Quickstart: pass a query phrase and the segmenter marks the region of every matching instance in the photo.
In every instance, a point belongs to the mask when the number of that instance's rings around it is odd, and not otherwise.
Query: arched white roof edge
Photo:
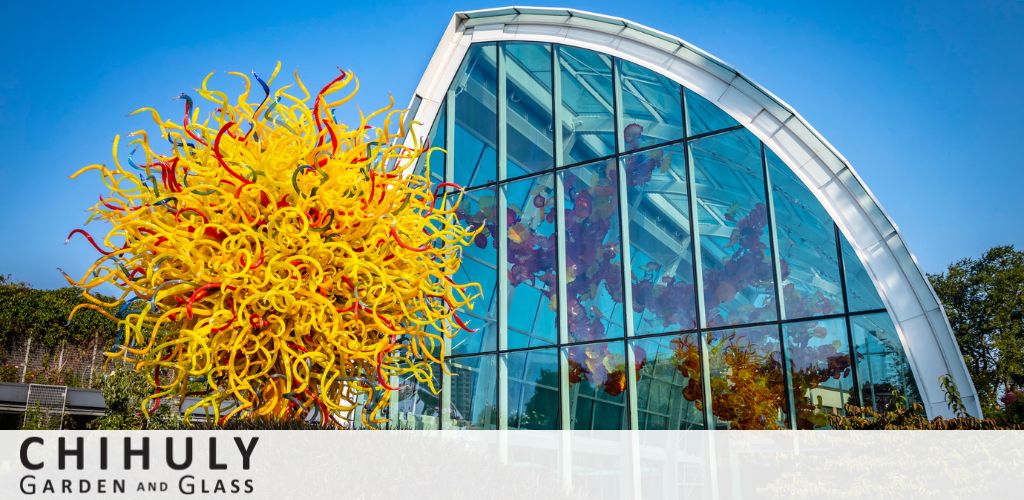
[[[577,10],[527,7],[509,7],[456,13],[451,20],[418,85],[413,100],[413,136],[426,137],[448,89],[471,43],[497,41],[531,41],[556,43],[594,50],[636,63],[678,82],[717,105],[758,137],[795,171],[827,210],[865,264],[893,320],[919,386],[928,416],[951,416],[939,379],[946,374],[952,377],[970,414],[981,416],[979,399],[941,304],[895,224],[847,160],[786,103],[722,61],[676,37],[622,19]]]

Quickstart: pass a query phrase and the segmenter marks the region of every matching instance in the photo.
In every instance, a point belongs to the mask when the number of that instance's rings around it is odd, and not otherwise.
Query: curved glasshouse
[[[847,402],[887,409],[902,401],[922,403],[930,417],[949,413],[938,378],[950,374],[973,413],[980,414],[976,394],[939,303],[894,226],[848,163],[788,106],[722,62],[676,38],[621,20],[572,10],[509,8],[457,14],[444,34],[412,101],[418,136],[441,148],[415,167],[435,179],[465,186],[462,219],[484,229],[465,253],[459,280],[480,282],[484,293],[467,315],[478,332],[455,337],[446,356],[447,370],[436,369],[438,396],[423,381],[406,380],[389,407],[399,427],[570,429],[822,428]]]

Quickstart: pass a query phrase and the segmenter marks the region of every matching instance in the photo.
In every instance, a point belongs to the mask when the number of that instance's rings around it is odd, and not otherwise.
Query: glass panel
[[[802,429],[828,428],[827,415],[845,414],[845,405],[851,401],[855,392],[846,325],[843,317],[829,320],[801,322],[785,325],[786,346],[797,416],[797,428]]]
[[[619,59],[618,71],[622,92],[623,130],[623,151],[630,151],[647,146],[673,141],[683,137],[682,122],[681,86],[669,79],[633,63]]]
[[[510,178],[551,168],[553,164],[553,144],[554,130],[552,111],[552,80],[551,49],[548,44],[532,43],[507,43],[503,45],[504,55],[503,63],[506,76],[507,129],[507,152],[506,175]]]
[[[495,354],[463,358],[447,361],[451,376],[450,384],[451,400],[450,416],[444,423],[444,429],[496,429],[497,412],[496,403],[496,387],[497,379]]]
[[[564,46],[559,46],[560,77],[562,97],[560,119],[563,131],[561,148],[563,152],[562,164],[572,164],[610,155],[615,152],[614,115],[614,105],[611,57],[594,51]]]
[[[688,89],[685,88],[687,135],[694,136],[740,125],[734,119],[719,108],[714,104]]]
[[[626,156],[622,159],[626,174],[632,275],[632,289],[634,334],[639,335],[692,329],[697,326],[695,290],[693,276],[693,244],[690,232],[689,199],[687,193],[687,174],[682,145],[674,145]]]
[[[698,201],[703,274],[703,293],[708,326],[731,325],[776,320],[773,268],[770,253],[765,191],[759,141],[747,130],[739,130],[692,141],[691,148]]]
[[[496,115],[497,104],[496,91],[496,46],[492,44],[472,44],[453,82],[453,91],[455,95],[455,120],[453,152],[454,157],[454,182],[466,187],[480,185],[495,180],[497,168],[496,157],[497,132]]]
[[[557,339],[557,242],[555,231],[555,205],[553,176],[549,174],[510,183],[503,187],[507,201],[508,245],[507,257],[508,275],[508,347],[512,349],[525,347],[554,344]]]
[[[423,175],[428,167],[429,161],[430,177],[432,181],[443,182],[445,171],[445,153],[440,150],[437,150],[427,154],[422,155],[418,161],[414,172],[419,175]],[[445,148],[446,106],[443,102],[428,135],[427,142],[431,148]]]
[[[397,411],[396,421],[392,423],[392,428],[405,430],[439,429],[439,422],[440,394],[435,392],[441,390],[441,371],[438,365],[431,363],[428,371],[413,374],[409,374],[402,378],[399,384]]]
[[[774,212],[785,309],[785,319],[807,318],[843,312],[842,294],[833,220],[803,182],[772,151],[765,149],[773,194]]]
[[[614,159],[571,169],[561,173],[565,196],[564,207],[566,258],[567,305],[568,333],[571,342],[604,339],[623,335],[623,313],[621,305],[623,300],[618,203],[617,170]]]
[[[637,367],[637,384],[638,430],[683,430],[704,428],[703,404],[700,360],[697,333],[683,335],[630,341]]]
[[[459,330],[451,340],[451,354],[472,353],[495,350],[497,346],[497,325],[496,321],[497,281],[496,200],[494,187],[467,191],[462,199],[458,212],[459,219],[464,224],[472,228],[485,227],[474,239],[473,244],[463,249],[461,266],[456,274],[457,283],[479,283],[482,295],[473,302],[472,309],[464,308],[459,314],[470,328],[475,329],[475,333]]]
[[[907,406],[921,400],[910,365],[906,357],[896,330],[887,312],[851,317],[857,364],[857,372],[861,389],[862,400],[865,406],[870,405],[880,411],[891,411],[897,402],[897,393],[906,399]]]
[[[712,398],[712,410],[715,429],[734,429],[757,430],[786,428],[787,417],[785,389],[778,326],[767,326],[725,330],[708,334],[708,352]]]
[[[847,291],[847,297],[850,312],[855,312],[878,309],[882,309],[885,307],[875,287],[874,283],[851,245],[841,233],[840,236]]]
[[[503,355],[508,375],[508,429],[557,429],[559,425],[558,415],[560,404],[559,399],[558,360],[556,349],[549,349],[515,352]]]
[[[610,430],[627,429],[626,393],[627,388],[624,347],[621,341],[562,348],[567,358],[571,422],[571,430],[588,430],[593,429]]]

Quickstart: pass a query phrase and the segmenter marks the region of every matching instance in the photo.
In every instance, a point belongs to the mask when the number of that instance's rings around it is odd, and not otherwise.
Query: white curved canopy
[[[723,62],[680,39],[619,18],[609,17],[575,10],[522,7],[513,7],[456,13],[452,18],[416,89],[413,101],[415,136],[424,138],[471,43],[497,41],[529,41],[555,43],[593,50],[636,63],[680,83],[720,107],[759,138],[786,162],[820,201],[860,256],[897,328],[903,347],[915,376],[929,417],[951,415],[938,379],[947,373],[953,378],[970,413],[981,415],[979,400],[944,312],[928,281],[892,221],[846,159],[786,103]]]

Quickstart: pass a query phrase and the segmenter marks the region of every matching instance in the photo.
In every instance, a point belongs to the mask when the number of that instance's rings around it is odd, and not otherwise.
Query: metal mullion
[[[570,397],[571,389],[568,382],[568,359],[561,346],[567,343],[568,336],[567,305],[567,286],[564,273],[566,267],[565,244],[565,223],[563,214],[564,190],[559,173],[552,173],[555,188],[557,279],[558,330],[555,344],[559,367],[559,427],[564,430],[571,429]],[[552,44],[552,107],[555,137],[553,148],[554,166],[558,167],[563,160],[563,136],[561,110],[561,90],[560,46]]]
[[[683,142],[684,167],[686,175],[687,197],[688,202],[693,275],[695,298],[695,311],[697,324],[698,352],[700,364],[704,420],[706,429],[712,428],[714,422],[712,409],[710,361],[708,354],[707,335],[707,323],[703,290],[702,261],[700,231],[698,217],[698,201],[697,197],[695,168],[689,143],[688,136]],[[685,91],[680,87],[681,98],[680,103],[683,110],[683,116],[684,138],[686,133],[686,106]]]
[[[780,351],[790,426],[791,430],[797,428],[797,420],[795,400],[796,396],[793,384],[787,346],[787,336],[782,322],[785,317],[785,309],[779,253],[775,223],[775,209],[773,199],[772,184],[766,159],[764,142],[759,142],[765,193],[765,201],[769,239],[775,289],[775,301],[778,326],[777,330],[780,342]]]
[[[449,88],[446,95],[445,102],[445,129],[443,133],[446,151],[444,169],[442,177],[444,181],[450,183],[454,182],[454,138],[455,116],[455,106],[456,96],[454,88]]]
[[[856,346],[853,335],[846,281],[846,271],[842,248],[840,233],[838,225],[833,222],[833,226],[840,280],[841,293],[843,301],[843,310],[851,363],[851,370],[854,388],[852,398],[857,406],[865,406],[861,396],[860,378],[856,354]]]
[[[613,86],[613,102],[615,137],[616,142],[615,151],[619,153],[614,160],[616,169],[618,196],[618,209],[620,232],[620,261],[621,285],[623,289],[623,335],[622,339],[626,361],[626,391],[627,428],[634,429],[638,427],[637,389],[637,376],[635,364],[635,355],[632,350],[629,341],[633,333],[631,256],[629,250],[629,225],[627,212],[628,204],[626,184],[626,173],[621,160],[624,147],[623,136],[622,88],[619,72],[620,59],[612,58],[611,63]]]

